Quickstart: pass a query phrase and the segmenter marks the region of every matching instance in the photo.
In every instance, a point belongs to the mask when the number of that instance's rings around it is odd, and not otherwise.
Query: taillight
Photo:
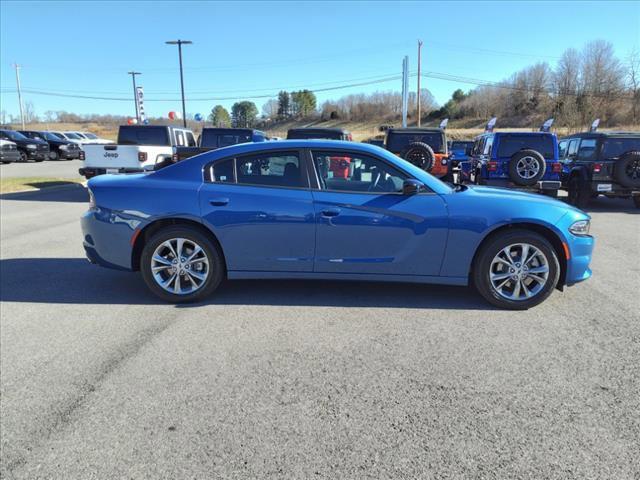
[[[554,163],[553,165],[552,163],[552,172],[555,173],[561,173],[562,169],[562,164],[558,163]]]
[[[349,141],[353,141],[352,133],[351,135],[350,132],[347,136],[347,140]]]
[[[497,171],[498,165],[498,163],[496,162],[488,162],[487,165],[487,170],[493,172]]]
[[[79,155],[79,159],[83,161],[85,160],[85,152],[82,150],[80,150]]]
[[[173,153],[172,156],[172,161],[173,163],[177,163],[178,161],[178,155],[177,153]]]
[[[145,152],[138,152],[138,158],[139,162],[146,162],[147,160],[147,153]]]
[[[593,173],[600,173],[602,169],[602,164],[598,163],[594,163],[593,166]]]

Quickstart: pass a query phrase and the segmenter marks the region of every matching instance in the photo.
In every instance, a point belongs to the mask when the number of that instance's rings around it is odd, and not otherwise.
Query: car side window
[[[293,152],[271,152],[260,154],[240,157],[236,158],[236,180],[238,184],[262,186],[293,187],[305,187],[307,182],[302,179],[306,178],[306,172],[301,167],[301,163],[298,154]]]
[[[330,151],[332,152],[313,152],[312,154],[321,189],[325,190],[343,192],[382,193],[397,193],[402,192],[403,183],[408,176],[385,162],[374,157],[348,152]]]
[[[217,183],[235,183],[236,180],[235,175],[235,159],[232,158],[216,162],[212,166],[210,172],[210,181]]]
[[[491,154],[491,149],[493,144],[494,138],[493,134],[490,136],[486,137],[486,139],[483,148],[483,155],[487,155],[487,156]]]
[[[572,139],[569,143],[567,154],[567,158],[571,160],[576,158],[579,142],[580,144],[580,140],[581,139],[577,138],[576,139]]]
[[[577,156],[578,160],[586,161],[590,160],[595,159],[596,153],[596,149],[597,139],[583,139],[580,143]]]
[[[559,159],[561,160],[565,158],[568,148],[568,144],[570,143],[566,140],[561,140],[563,141],[558,142],[559,155]]]
[[[185,143],[183,133],[182,131],[175,131],[176,143],[179,146],[185,146]]]
[[[186,140],[187,146],[192,147],[196,146],[196,142],[192,132],[186,132]]]

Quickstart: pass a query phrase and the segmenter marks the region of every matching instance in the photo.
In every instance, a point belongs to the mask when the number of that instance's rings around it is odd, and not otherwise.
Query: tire
[[[409,144],[401,154],[401,158],[426,171],[430,171],[434,165],[435,159],[435,155],[432,148],[427,144],[423,142],[414,142]]]
[[[640,209],[640,195],[634,195],[632,198],[635,208]]]
[[[587,207],[591,198],[591,193],[586,183],[577,175],[573,175],[570,179],[568,185],[568,203],[582,209]]]
[[[164,228],[150,238],[143,249],[140,261],[140,269],[144,280],[150,290],[161,299],[171,303],[184,303],[200,301],[211,295],[219,286],[225,275],[225,266],[222,254],[217,244],[205,234],[195,228],[187,226],[178,226]],[[183,259],[187,259],[195,250],[194,245],[198,246],[203,250],[188,268],[186,262],[179,264],[173,262],[174,257],[170,249],[166,247],[166,242],[170,242],[175,252],[178,246],[177,239],[183,239]],[[175,280],[167,282],[167,288],[174,290],[178,284],[178,288],[184,290],[181,294],[166,290],[158,282],[173,278],[179,278],[179,285]],[[194,283],[189,281],[190,277],[197,283],[199,277],[191,276],[197,273],[205,279],[194,289]],[[176,275],[170,268],[181,269],[184,265],[184,275]],[[154,274],[151,269],[154,265],[162,269]],[[154,260],[158,256],[164,258],[167,263]],[[190,286],[191,292],[185,287]]]
[[[483,245],[477,255],[473,266],[472,281],[477,290],[489,303],[500,308],[514,310],[526,310],[539,304],[549,297],[558,283],[560,276],[560,265],[556,252],[550,243],[542,236],[533,231],[517,229],[496,234]],[[528,244],[527,263],[528,269],[541,270],[534,275],[542,281],[535,280],[527,274],[518,255],[522,256],[525,250],[517,245]],[[513,276],[511,270],[507,271],[506,263],[495,259],[499,256],[503,259],[508,259],[503,252],[506,248],[510,248],[509,252],[516,255],[509,255],[513,264]],[[518,296],[516,298],[507,298],[509,294]],[[496,279],[492,283],[491,274],[495,275]],[[529,298],[526,294],[527,290],[532,294]],[[520,287],[515,288],[518,282]],[[500,284],[505,285],[499,289]],[[546,268],[546,272],[541,271]]]
[[[36,159],[35,161],[36,163],[40,163],[44,161],[44,159]]]
[[[53,161],[57,161],[60,160],[60,157],[57,151],[53,150],[51,150],[49,156],[49,160]]]
[[[23,151],[20,151],[20,162],[26,163],[28,162],[28,158],[27,154]]]
[[[622,185],[629,188],[640,188],[640,151],[631,151],[623,154],[616,163],[614,169],[614,178]]]
[[[509,178],[516,184],[522,186],[529,186],[534,185],[544,176],[546,168],[546,163],[544,157],[538,152],[534,150],[525,149],[514,154],[509,161]]]

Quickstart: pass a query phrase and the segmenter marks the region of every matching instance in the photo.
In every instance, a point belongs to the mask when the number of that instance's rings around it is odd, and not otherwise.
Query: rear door
[[[318,188],[312,190],[317,224],[315,272],[439,276],[448,230],[448,218],[445,203],[439,195],[429,192],[408,196],[401,193],[403,180],[409,176],[381,158],[347,150],[319,149],[311,151],[314,181],[318,181]]]
[[[300,150],[281,150],[240,156],[217,161],[206,168],[206,179],[200,191],[201,215],[216,233],[225,254],[228,270],[233,271],[291,272],[312,272],[315,243],[315,225],[312,198],[308,185],[307,170]]]

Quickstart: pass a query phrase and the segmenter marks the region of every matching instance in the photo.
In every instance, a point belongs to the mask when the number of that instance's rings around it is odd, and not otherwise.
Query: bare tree
[[[24,103],[24,119],[25,123],[30,123],[37,122],[38,118],[35,112],[35,109],[33,103],[34,102],[28,101]]]
[[[632,122],[637,125],[638,119],[638,112],[640,109],[640,51],[636,48],[634,48],[627,57],[627,76],[628,84],[631,95],[631,100]]]
[[[262,115],[267,118],[271,119],[275,119],[277,117],[278,109],[279,104],[277,99],[269,99],[262,107]]]

